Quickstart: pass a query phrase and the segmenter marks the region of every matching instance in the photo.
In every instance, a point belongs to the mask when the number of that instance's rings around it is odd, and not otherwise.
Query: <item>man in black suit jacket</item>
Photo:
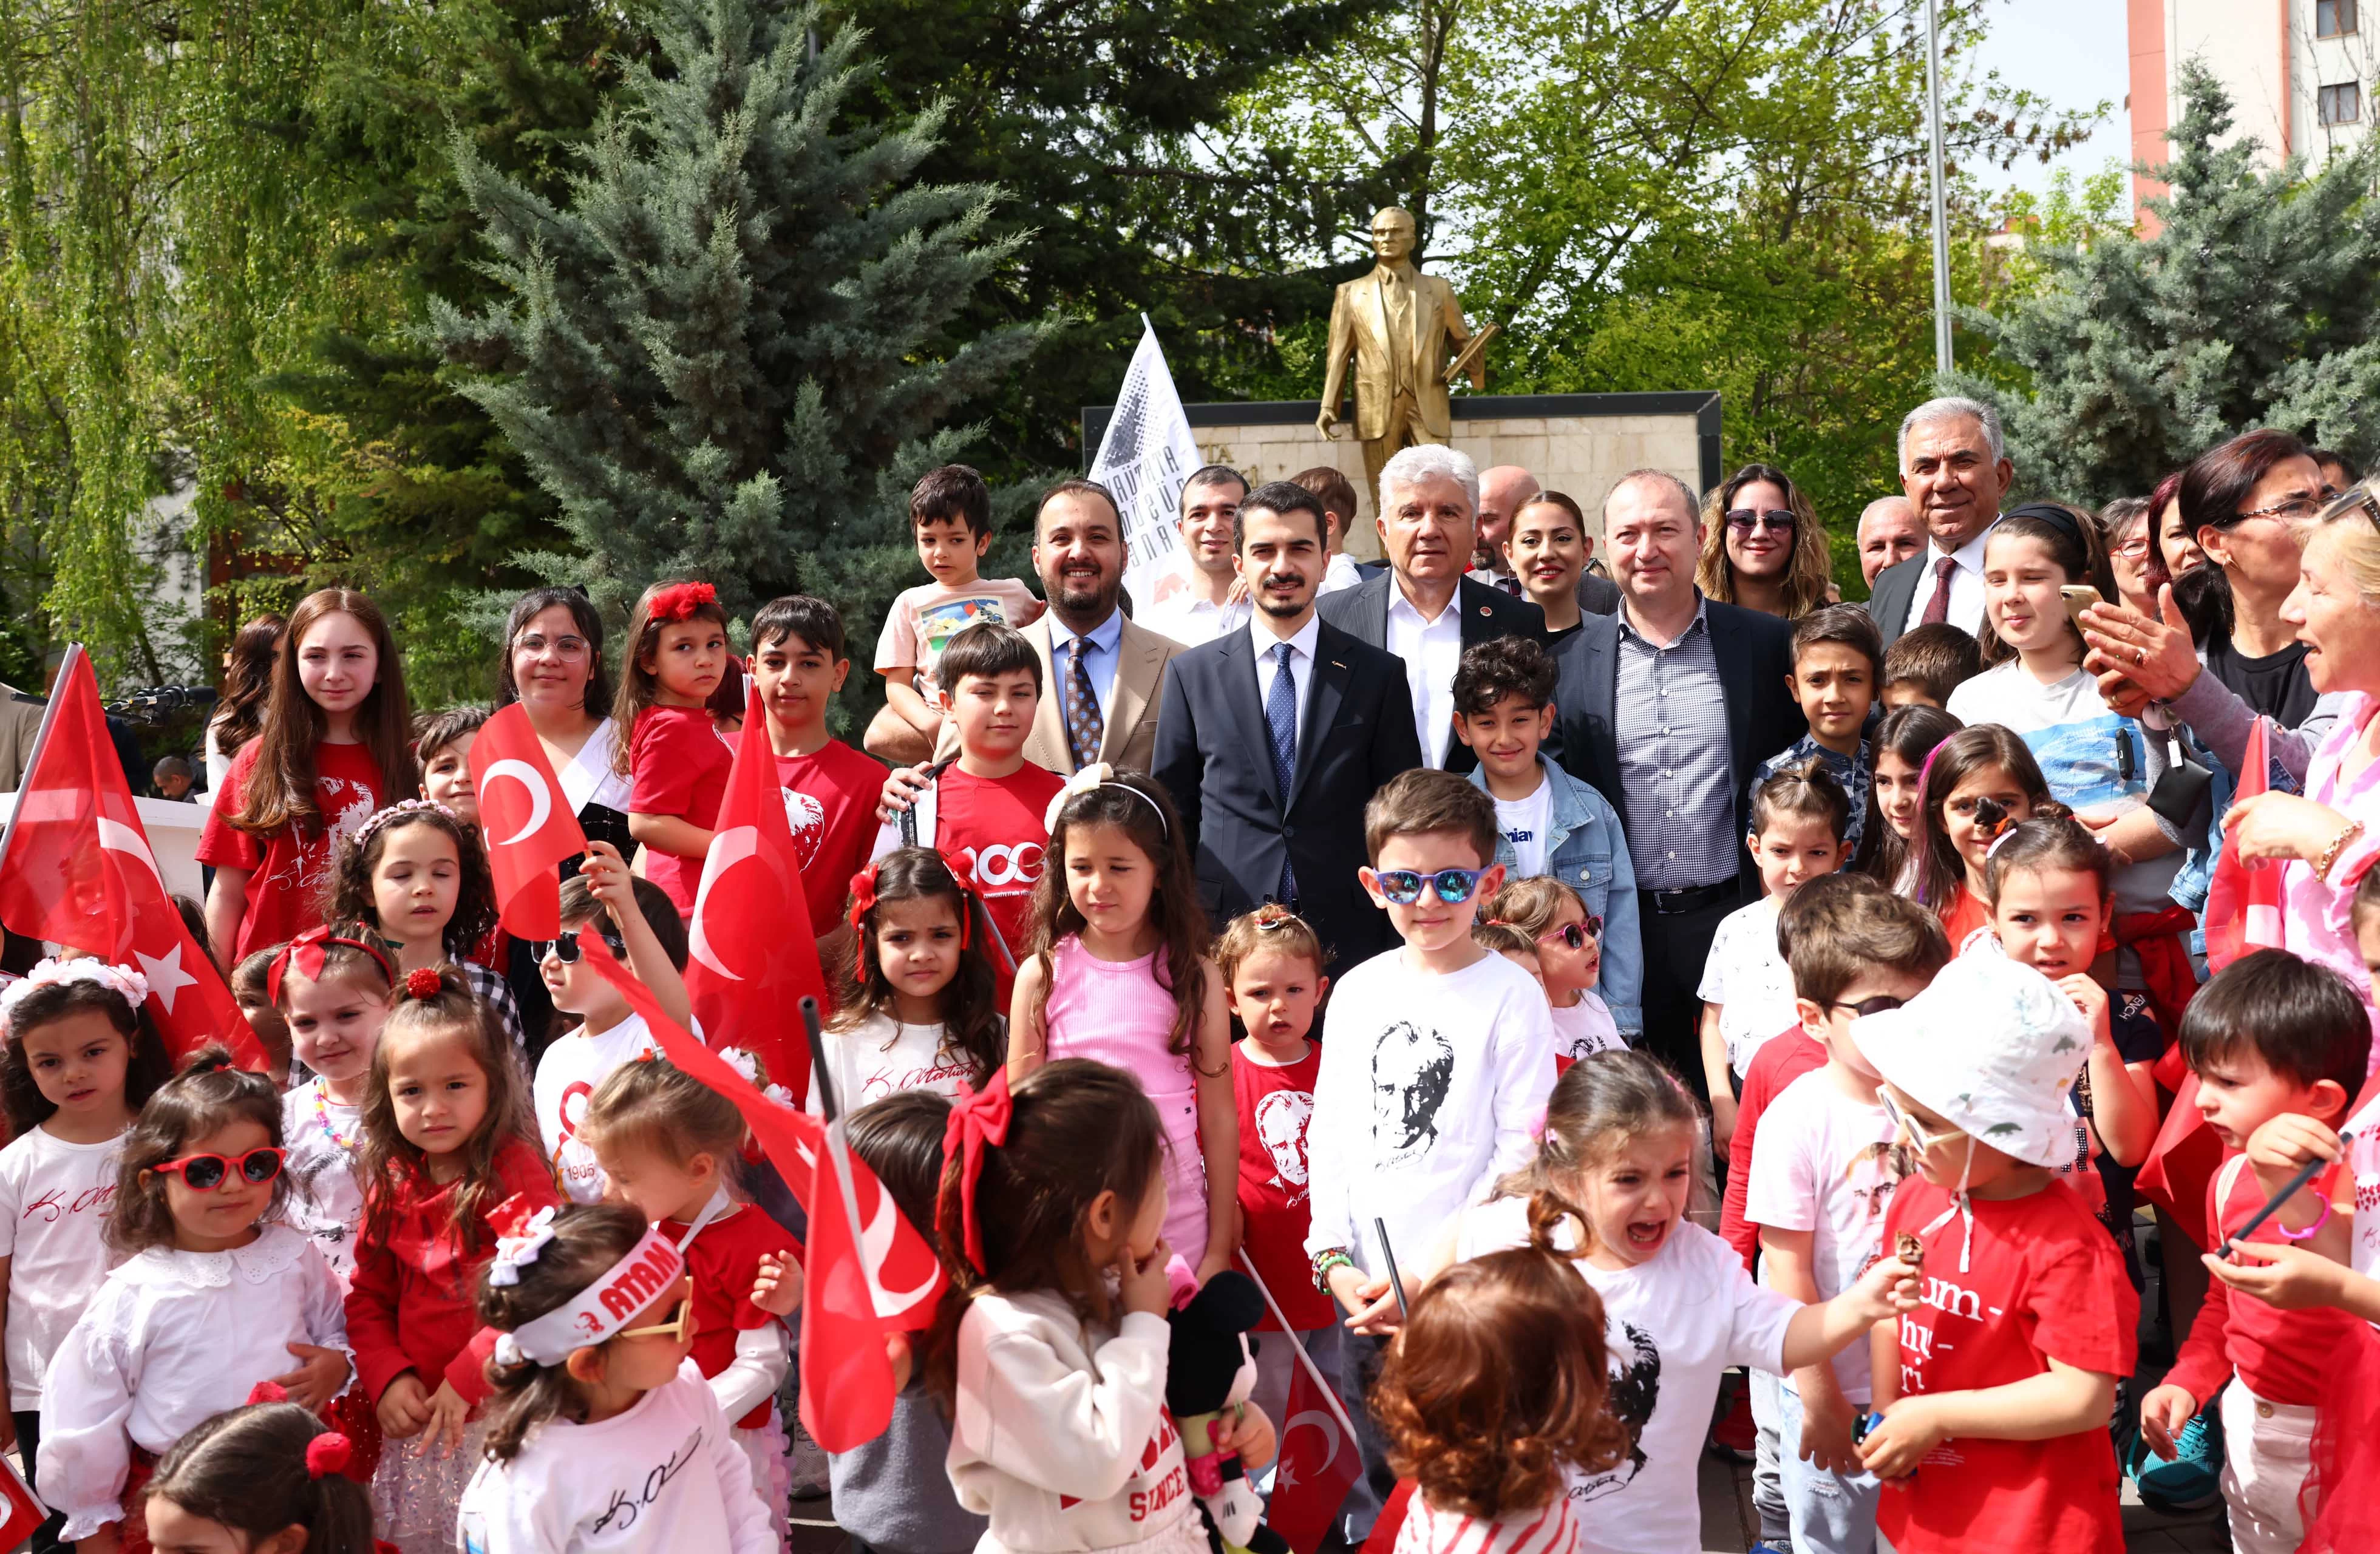
[[[1902,421],[1898,439],[1898,455],[1903,490],[1927,532],[1928,544],[1912,557],[1876,573],[1867,608],[1886,646],[1928,619],[1943,621],[1979,637],[1984,618],[1983,561],[1985,540],[1999,516],[1999,504],[2014,475],[1998,417],[1989,407],[1964,398],[1938,398],[1919,406]],[[1929,611],[1945,589],[1941,606]]]
[[[1664,472],[1640,470],[1624,477],[1607,500],[1604,518],[1612,564],[1623,598],[1619,615],[1586,615],[1580,630],[1556,646],[1558,727],[1565,769],[1596,786],[1619,810],[1639,886],[1645,971],[1644,1003],[1645,1040],[1701,1090],[1705,1073],[1698,1034],[1700,977],[1719,920],[1759,895],[1758,870],[1743,842],[1749,824],[1740,803],[1759,764],[1791,745],[1807,728],[1788,685],[1791,675],[1791,627],[1774,616],[1704,599],[1693,580],[1701,538],[1694,500],[1680,481]]]
[[[1314,927],[1340,970],[1357,964],[1397,941],[1386,916],[1370,903],[1356,877],[1367,861],[1362,812],[1369,796],[1399,772],[1422,764],[1402,664],[1316,617],[1314,598],[1324,569],[1323,516],[1318,500],[1297,485],[1273,481],[1245,497],[1234,524],[1237,563],[1255,609],[1249,625],[1178,654],[1167,663],[1157,729],[1154,774],[1168,789],[1183,817],[1203,903],[1215,927],[1269,899],[1286,901]]]
[[[1390,568],[1355,587],[1322,597],[1318,607],[1325,622],[1401,659],[1417,721],[1416,739],[1424,762],[1463,774],[1477,764],[1470,747],[1452,737],[1452,678],[1463,650],[1503,636],[1545,637],[1544,615],[1538,605],[1463,576],[1474,552],[1479,476],[1469,456],[1443,445],[1423,444],[1401,450],[1381,468],[1377,523]]]

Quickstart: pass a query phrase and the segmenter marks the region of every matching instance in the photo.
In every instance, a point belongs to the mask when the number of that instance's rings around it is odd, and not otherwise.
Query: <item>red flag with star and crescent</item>
[[[587,851],[587,843],[574,810],[564,797],[525,709],[517,701],[494,712],[474,739],[468,754],[502,926],[517,940],[552,940],[559,935],[559,865]]]
[[[582,961],[613,984],[645,1020],[663,1057],[731,1100],[809,1218],[802,1319],[800,1417],[821,1447],[830,1451],[848,1451],[880,1435],[890,1422],[895,1390],[886,1336],[925,1329],[933,1321],[946,1283],[934,1253],[867,1166],[847,1149],[841,1119],[832,1123],[768,1097],[666,1013],[647,987],[607,952],[591,930],[581,929]]]
[[[1238,1266],[1258,1286],[1269,1311],[1285,1330],[1278,1336],[1290,1345],[1295,1364],[1283,1419],[1278,1423],[1278,1467],[1265,1522],[1299,1554],[1315,1554],[1334,1524],[1338,1510],[1364,1470],[1352,1425],[1336,1396],[1288,1327],[1286,1318],[1244,1248],[1237,1255]]]
[[[167,892],[108,730],[90,661],[76,650],[60,674],[39,747],[17,794],[5,860],[0,860],[0,920],[15,932],[98,956],[140,971],[149,984],[148,1011],[176,1064],[210,1042],[225,1044],[241,1066],[263,1070],[268,1062],[219,969],[191,935]]]
[[[800,1105],[808,1094],[811,1061],[797,1022],[788,1017],[805,995],[832,1007],[817,952],[798,856],[786,814],[758,684],[749,688],[744,736],[738,740],[687,927],[689,953],[684,977],[698,1026],[713,1048],[739,1048],[758,1056],[771,1080],[786,1086]]]

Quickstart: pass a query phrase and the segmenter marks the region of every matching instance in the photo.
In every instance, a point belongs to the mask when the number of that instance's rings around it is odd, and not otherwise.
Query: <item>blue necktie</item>
[[[1266,705],[1266,714],[1277,785],[1285,820],[1295,771],[1296,740],[1295,686],[1291,670],[1292,644],[1280,643],[1273,650],[1277,667]],[[1278,898],[1285,904],[1295,900],[1295,883],[1293,870],[1285,854]]]

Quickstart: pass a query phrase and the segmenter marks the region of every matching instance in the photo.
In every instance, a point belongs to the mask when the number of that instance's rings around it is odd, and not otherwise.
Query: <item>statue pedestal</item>
[[[1721,396],[1715,391],[1526,395],[1462,395],[1452,398],[1452,446],[1471,455],[1482,469],[1512,464],[1528,469],[1544,488],[1570,494],[1585,512],[1589,533],[1601,540],[1601,504],[1621,477],[1637,468],[1656,468],[1676,475],[1699,493],[1720,481]],[[1349,536],[1348,552],[1362,560],[1378,559],[1379,546],[1374,522],[1377,492],[1365,490],[1362,445],[1343,421],[1338,436],[1325,439],[1315,428],[1315,401],[1185,404],[1184,411],[1204,456],[1240,469],[1254,485],[1290,477],[1319,464],[1337,467],[1358,489],[1360,510]],[[1113,407],[1085,407],[1082,431],[1086,456],[1097,449]]]

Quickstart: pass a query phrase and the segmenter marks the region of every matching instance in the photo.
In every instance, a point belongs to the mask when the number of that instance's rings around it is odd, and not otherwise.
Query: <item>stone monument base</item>
[[[1689,392],[1522,395],[1463,395],[1452,398],[1452,445],[1474,458],[1481,468],[1514,464],[1529,470],[1545,488],[1571,495],[1585,512],[1589,535],[1601,540],[1601,504],[1622,474],[1646,467],[1674,474],[1699,493],[1720,481],[1721,403],[1717,391]],[[1318,464],[1336,467],[1358,489],[1360,508],[1346,548],[1359,559],[1378,559],[1379,546],[1374,522],[1377,492],[1365,491],[1363,446],[1343,421],[1337,436],[1326,439],[1316,429],[1314,401],[1188,404],[1184,408],[1203,455],[1244,471],[1253,484],[1291,477]],[[1112,407],[1086,407],[1082,431],[1086,455],[1098,448]]]

